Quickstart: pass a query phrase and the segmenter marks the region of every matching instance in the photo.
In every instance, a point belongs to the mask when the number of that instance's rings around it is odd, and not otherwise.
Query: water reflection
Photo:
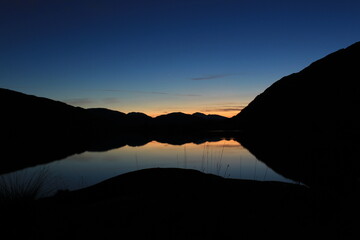
[[[127,146],[107,151],[99,152],[86,152],[68,157],[62,160],[12,173],[21,176],[21,172],[35,172],[42,168],[46,167],[49,171],[50,182],[52,186],[47,186],[47,188],[72,190],[95,184],[101,181],[120,174],[141,169],[158,167],[165,168],[182,168],[195,169],[206,173],[210,173],[229,178],[233,178],[266,181],[280,181],[291,182],[291,181],[274,172],[263,163],[259,161],[246,149],[239,144],[239,142],[232,140],[221,140],[216,142],[206,142],[201,144],[189,143],[181,145],[174,145],[153,141],[139,147]]]

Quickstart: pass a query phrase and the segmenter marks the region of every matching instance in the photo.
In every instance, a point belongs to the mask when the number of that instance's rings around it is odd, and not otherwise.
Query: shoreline
[[[126,238],[169,239],[235,239],[243,236],[249,238],[275,236],[289,236],[294,233],[304,237],[318,232],[318,224],[313,211],[313,195],[310,189],[301,185],[279,182],[266,182],[247,180],[229,179],[195,170],[172,168],[151,168],[123,174],[109,179],[89,187],[73,191],[63,191],[52,197],[40,199],[26,207],[15,209],[16,213],[8,209],[10,216],[14,222],[8,220],[6,230],[12,230],[21,237],[24,232],[18,229],[27,229],[26,236],[31,239],[46,239],[49,235],[53,239],[91,238],[95,236],[105,240],[117,236]],[[322,223],[323,227],[329,227],[327,223]]]

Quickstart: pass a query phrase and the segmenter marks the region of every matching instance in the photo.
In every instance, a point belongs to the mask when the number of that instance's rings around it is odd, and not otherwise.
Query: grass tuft
[[[13,202],[18,201],[25,201],[34,200],[41,196],[40,195],[44,193],[45,189],[45,182],[47,181],[49,174],[48,168],[43,167],[31,174],[26,170],[18,172],[11,174],[0,176],[0,201],[4,202],[5,201],[9,201]]]

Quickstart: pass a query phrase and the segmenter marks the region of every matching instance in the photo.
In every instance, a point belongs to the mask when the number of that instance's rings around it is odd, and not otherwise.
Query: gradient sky
[[[360,40],[360,1],[328,1],[304,0],[299,1],[259,0],[121,0],[116,1],[98,0],[38,0],[0,0],[0,87],[62,101],[72,105],[84,107],[104,107],[125,112],[139,111],[154,116],[175,111],[215,113],[227,116],[234,116],[255,97],[275,81],[286,75],[299,71],[314,61],[330,53]]]

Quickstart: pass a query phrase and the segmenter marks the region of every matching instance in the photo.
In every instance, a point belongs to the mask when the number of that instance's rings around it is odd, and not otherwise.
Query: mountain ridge
[[[314,62],[299,72],[286,76],[275,82],[260,94],[246,107],[232,119],[243,134],[239,142],[259,159],[267,164],[274,170],[288,178],[305,183],[311,186],[341,191],[344,185],[355,185],[360,175],[360,162],[355,160],[359,153],[360,145],[359,139],[360,135],[360,115],[358,111],[360,104],[360,42],[334,52]],[[300,146],[304,146],[300,151]]]
[[[143,113],[124,113],[103,108],[86,109],[72,106],[62,102],[26,94],[6,89],[0,88],[0,109],[1,113],[0,124],[1,136],[0,138],[4,160],[0,162],[1,168],[0,172],[7,172],[31,166],[65,158],[71,155],[89,150],[101,151],[127,145],[136,146],[145,144],[153,140],[178,144],[194,141],[190,138],[195,136],[195,141],[203,139],[205,135],[219,135],[210,133],[211,129],[217,129],[224,126],[224,121],[197,117],[189,114],[179,113],[168,114],[153,118]]]
[[[132,116],[132,117],[136,116],[146,118],[150,118],[155,119],[159,117],[165,117],[170,116],[172,117],[176,115],[181,116],[192,116],[201,118],[206,119],[212,118],[213,119],[227,119],[227,117],[215,114],[206,114],[198,112],[191,114],[180,112],[173,112],[156,116],[157,117],[152,117],[142,112],[133,112],[125,113],[120,111],[107,108],[101,108],[103,107],[95,108],[87,108],[77,107],[67,103],[60,101],[35,95],[24,93],[17,91],[9,89],[4,88],[0,88],[0,93],[3,102],[13,100],[12,104],[17,101],[22,100],[19,98],[26,98],[24,97],[35,99],[39,102],[42,100],[50,103],[57,104],[70,107],[77,109],[82,109],[94,113],[99,114],[112,115],[117,117],[124,116],[122,117],[128,116]],[[7,99],[5,98],[10,97]]]
[[[360,76],[358,56],[360,56],[360,41],[348,47],[341,49],[322,58],[312,63],[307,67],[297,73],[290,74],[275,82],[259,95],[246,107],[238,114],[233,118],[239,120],[239,125],[246,125],[246,127],[238,126],[245,130],[250,128],[255,131],[257,129],[262,131],[273,126],[280,127],[288,124],[285,121],[300,122],[295,119],[300,118],[306,126],[305,127],[312,128],[321,127],[313,121],[305,116],[308,114],[314,115],[313,119],[322,119],[328,129],[332,125],[344,125],[344,127],[351,128],[341,120],[342,118],[351,119],[360,119],[355,115],[353,110],[359,102],[360,91],[357,82]],[[358,129],[356,121],[352,121],[350,126],[354,129]],[[273,118],[279,115],[284,116],[284,121],[279,120]],[[259,116],[249,119],[248,115],[256,115],[258,111]],[[334,109],[340,111],[341,115],[334,113]],[[303,112],[303,115],[297,114],[297,110]],[[328,125],[326,119],[333,119]],[[281,113],[287,111],[287,116]]]

